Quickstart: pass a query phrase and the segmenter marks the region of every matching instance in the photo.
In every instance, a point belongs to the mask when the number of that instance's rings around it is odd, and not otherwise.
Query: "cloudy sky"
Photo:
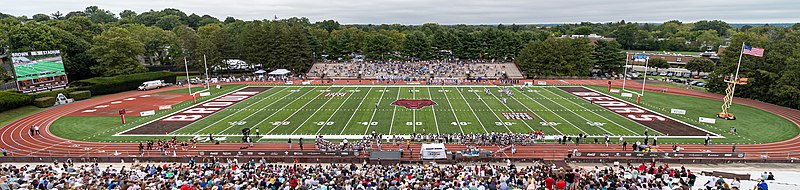
[[[309,18],[312,22],[327,19],[334,19],[344,24],[377,24],[384,23],[421,24],[431,22],[446,24],[489,24],[574,23],[583,21],[600,22],[617,21],[621,20],[643,22],[660,22],[677,19],[686,22],[717,19],[733,23],[800,23],[800,1],[796,0],[564,0],[0,0],[0,12],[8,14],[29,16],[39,13],[49,14],[58,11],[64,13],[83,9],[88,6],[95,5],[115,13],[128,9],[139,13],[151,10],[160,10],[166,8],[177,8],[187,13],[206,14],[222,19],[229,16],[245,20],[263,19],[276,17],[283,18],[296,16]]]

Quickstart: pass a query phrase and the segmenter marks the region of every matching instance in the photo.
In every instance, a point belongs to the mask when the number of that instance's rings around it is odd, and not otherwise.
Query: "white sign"
[[[699,117],[699,122],[706,123],[714,124],[716,120],[713,118],[709,118]]]
[[[209,96],[212,94],[209,92],[202,92],[198,94],[201,96]]]
[[[686,114],[686,110],[678,109],[671,109],[671,113],[676,114],[684,115]]]
[[[304,85],[308,85],[311,84],[311,81],[305,81],[300,84]]]
[[[146,116],[155,115],[155,111],[153,110],[148,110],[150,111],[146,111],[140,112],[140,116]]]
[[[546,85],[548,84],[544,81],[538,81],[537,84],[540,85]]]
[[[532,86],[533,84],[533,82],[524,82],[524,86]]]
[[[621,93],[621,96],[624,97],[632,97],[632,94],[630,93]]]
[[[157,108],[160,110],[167,110],[172,109],[172,106],[170,105],[162,105]]]
[[[293,84],[293,81],[286,81],[285,84],[289,84],[289,85]]]
[[[221,85],[216,85],[216,88],[219,89],[221,88]]]
[[[616,89],[611,89],[610,92],[615,93],[620,93],[620,90]]]

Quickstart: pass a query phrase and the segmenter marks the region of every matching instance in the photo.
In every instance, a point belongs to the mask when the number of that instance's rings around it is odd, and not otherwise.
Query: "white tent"
[[[447,152],[445,145],[440,143],[436,143],[438,144],[422,144],[420,154],[421,152],[421,158],[424,159],[447,159],[447,155],[446,150]]]
[[[267,74],[272,75],[285,75],[291,73],[289,70],[283,69],[278,69],[274,71],[273,71]]]
[[[267,72],[263,70],[259,70],[254,72],[256,73],[254,74],[262,74]]]

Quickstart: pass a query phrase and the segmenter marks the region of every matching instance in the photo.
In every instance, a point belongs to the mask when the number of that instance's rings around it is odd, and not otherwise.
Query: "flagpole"
[[[627,58],[627,54],[626,57],[624,69],[623,80],[622,88],[624,91],[626,82],[627,74],[627,68],[629,59]]]
[[[743,57],[743,51],[745,46],[745,42],[742,42],[742,46],[740,52],[740,56],[737,65],[737,67],[734,78],[730,80],[733,82],[733,85],[731,93],[731,104],[732,104],[734,96],[732,95],[734,95],[737,82],[736,81],[738,80],[738,76],[741,64],[741,61]]]
[[[646,82],[646,78],[647,74],[649,61],[649,57],[646,56],[646,58],[645,73],[642,85],[642,91],[640,96],[643,96],[644,94],[645,86]]]

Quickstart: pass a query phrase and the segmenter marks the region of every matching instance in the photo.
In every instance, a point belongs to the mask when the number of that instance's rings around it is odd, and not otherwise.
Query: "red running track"
[[[166,88],[153,91],[133,91],[97,97],[90,99],[48,109],[14,121],[2,127],[0,134],[1,146],[6,148],[12,156],[134,156],[138,155],[138,143],[112,143],[86,142],[64,139],[56,136],[49,132],[49,126],[60,117],[93,106],[115,100],[168,90],[173,88]],[[585,144],[577,146],[573,145],[539,144],[530,146],[517,146],[517,154],[509,155],[510,151],[503,153],[504,157],[559,159],[566,157],[567,152],[574,149],[587,152],[621,152],[621,145],[615,145]],[[737,145],[737,152],[748,152],[748,158],[757,158],[767,153],[770,159],[787,159],[793,153],[800,153],[800,135],[786,141],[762,144],[742,145]],[[755,107],[781,116],[800,126],[800,111],[767,103],[747,99],[735,98],[734,103]],[[180,156],[197,155],[197,151],[222,150],[238,150],[244,144],[232,143],[225,143],[217,145],[208,143],[199,143],[197,149],[185,150],[178,150],[176,154]],[[715,99],[721,99],[722,95],[676,88],[669,88],[654,86],[646,86],[645,90],[661,92],[665,89],[667,93]],[[707,147],[702,145],[687,144],[681,146],[688,152],[710,151],[715,152],[730,152],[730,145],[712,145]],[[575,85],[595,85],[604,86],[608,84],[608,80],[544,80],[550,85],[564,84]],[[258,143],[250,151],[273,151],[286,150],[290,147],[285,143]],[[337,80],[335,84],[373,84],[368,80]],[[39,125],[43,134],[31,136],[28,131],[32,125]],[[466,147],[462,145],[447,145],[450,150],[461,150]],[[478,146],[481,148],[494,151],[502,148],[498,146]],[[280,84],[275,82],[242,82],[242,84]],[[397,149],[397,145],[385,144],[384,149]],[[620,87],[623,81],[612,81],[613,86]],[[412,149],[419,150],[419,144],[413,144]],[[306,144],[306,150],[311,149],[313,144]],[[629,81],[628,85],[635,86],[637,82]],[[311,84],[322,84],[318,79]],[[292,150],[300,150],[295,144]],[[671,149],[670,144],[662,149]],[[159,156],[156,152],[151,156]],[[294,83],[299,85],[301,80]]]

